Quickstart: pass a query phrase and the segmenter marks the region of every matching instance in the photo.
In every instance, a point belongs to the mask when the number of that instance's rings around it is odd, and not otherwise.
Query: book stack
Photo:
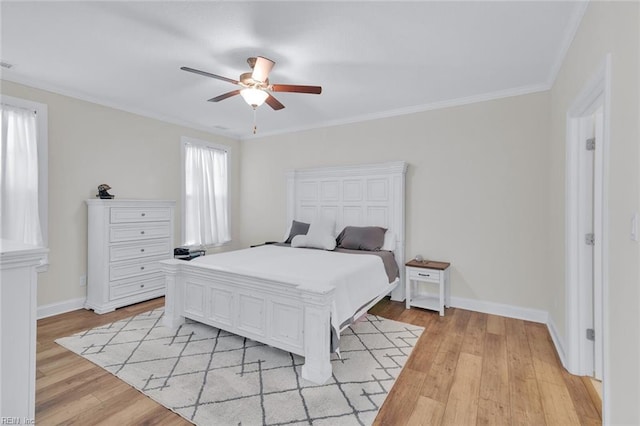
[[[198,249],[186,247],[179,247],[174,249],[174,258],[188,261],[200,256],[204,256],[206,254],[206,250],[202,249]]]

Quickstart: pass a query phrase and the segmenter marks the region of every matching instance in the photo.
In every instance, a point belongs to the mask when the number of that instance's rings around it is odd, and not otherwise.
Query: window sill
[[[49,262],[49,261],[48,252],[42,260],[40,264],[36,267],[36,271],[37,273],[48,272]]]
[[[232,244],[232,240],[230,240],[223,243],[207,245],[192,245],[184,244],[179,247],[184,247],[194,251],[200,250],[204,250],[207,251],[207,250],[220,248],[231,245]]]

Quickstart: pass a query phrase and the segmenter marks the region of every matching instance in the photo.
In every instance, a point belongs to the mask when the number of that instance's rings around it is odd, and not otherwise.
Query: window
[[[35,245],[48,246],[48,216],[47,123],[47,105],[3,95],[0,102],[1,118],[0,163],[0,237]]]
[[[187,246],[211,247],[230,242],[228,173],[230,147],[183,137],[182,142],[183,174],[183,224],[182,228],[183,244]]]

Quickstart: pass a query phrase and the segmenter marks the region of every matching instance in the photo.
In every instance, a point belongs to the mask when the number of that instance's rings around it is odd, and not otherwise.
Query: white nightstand
[[[412,306],[439,311],[440,316],[444,316],[444,308],[449,306],[450,295],[449,294],[449,269],[450,263],[444,262],[411,260],[405,264],[406,268],[406,308],[408,309]],[[432,293],[427,293],[423,290],[429,283],[438,285],[439,289],[439,296]]]

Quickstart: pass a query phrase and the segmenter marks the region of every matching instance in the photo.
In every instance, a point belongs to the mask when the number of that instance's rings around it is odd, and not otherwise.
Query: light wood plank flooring
[[[379,413],[375,424],[380,425],[568,425],[573,424],[590,425],[601,424],[600,408],[589,381],[569,374],[563,369],[544,325],[456,309],[448,309],[445,317],[439,317],[437,313],[419,309],[405,310],[403,304],[384,299],[370,311],[374,314],[425,327],[425,331]],[[120,309],[106,315],[97,315],[90,311],[80,310],[38,321],[36,396],[36,424],[41,425],[91,425],[95,424],[112,425],[184,425],[191,424],[95,365],[57,345],[53,340],[80,331],[163,306],[165,300],[161,298]]]

